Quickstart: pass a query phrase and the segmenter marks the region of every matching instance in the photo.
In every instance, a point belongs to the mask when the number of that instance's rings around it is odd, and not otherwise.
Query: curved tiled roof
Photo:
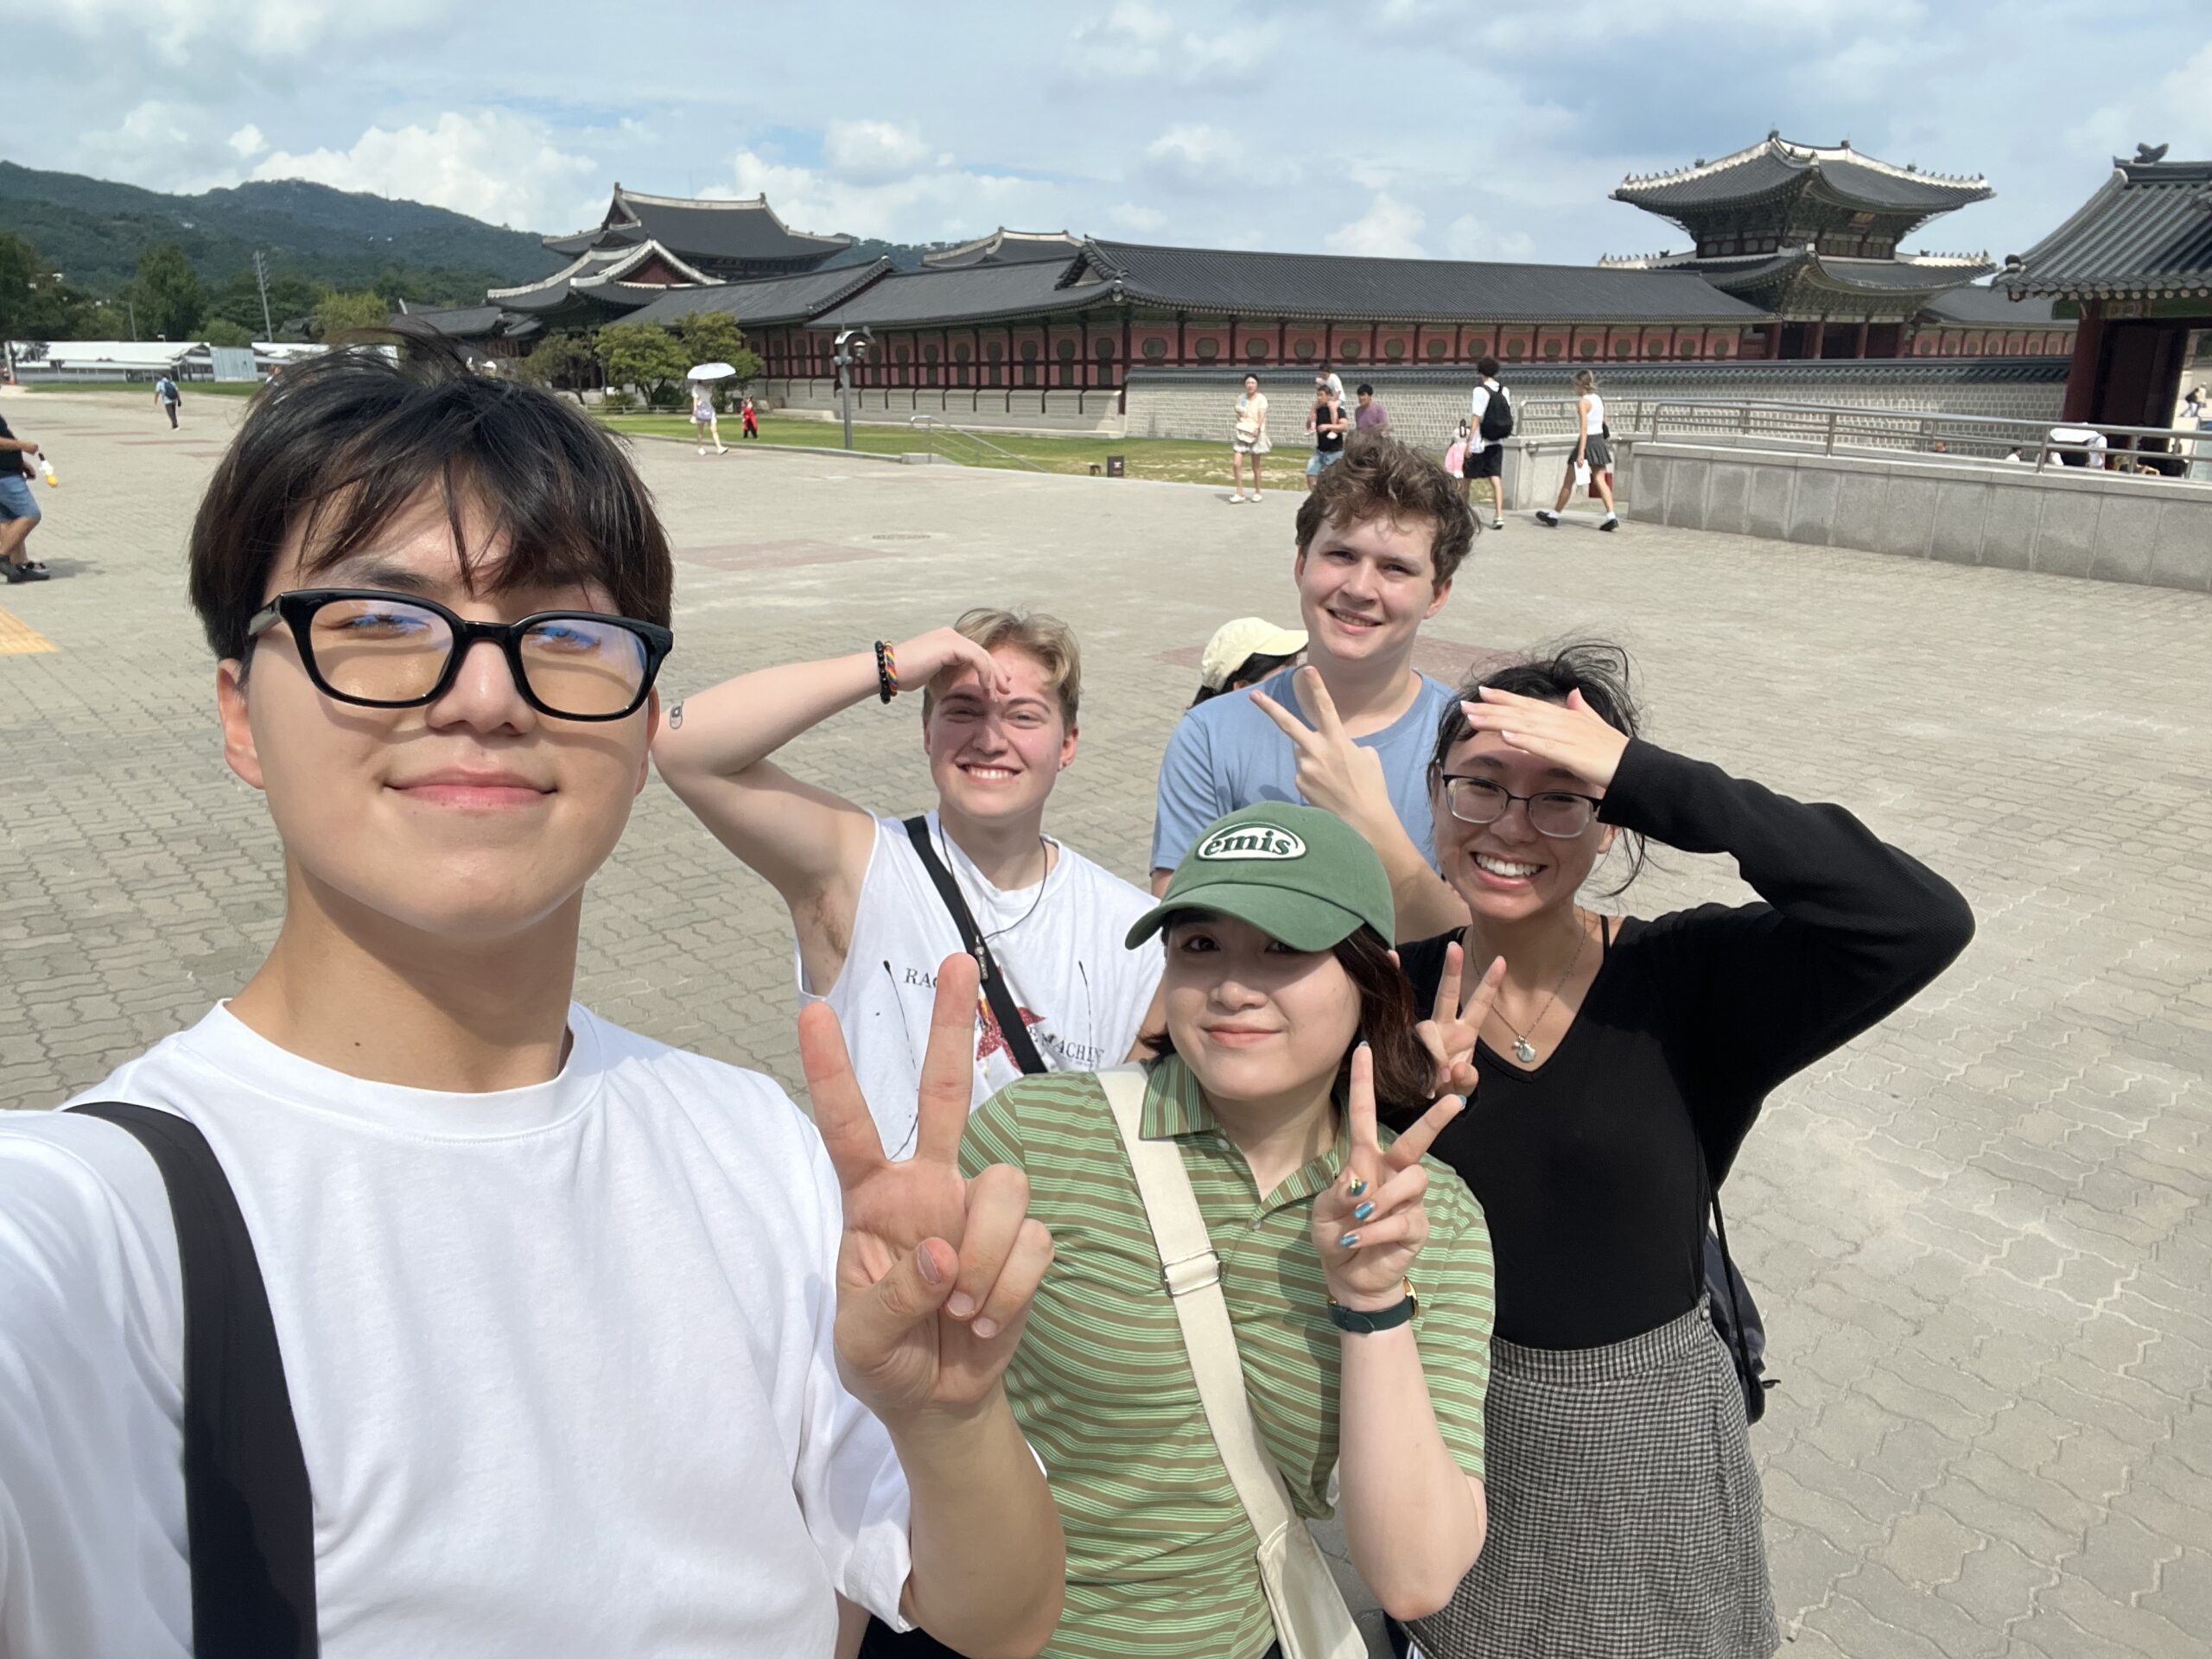
[[[841,234],[824,235],[793,231],[784,225],[763,196],[726,200],[667,197],[626,191],[618,183],[601,226],[544,240],[549,249],[575,255],[600,245],[610,237],[624,241],[649,238],[696,257],[769,259],[826,256],[852,245],[854,238]]]
[[[2082,207],[1999,276],[1997,281],[2010,295],[2077,299],[2212,296],[2212,162],[2114,162],[2114,171]]]
[[[1923,262],[1822,256],[1808,248],[1796,248],[1776,254],[1740,260],[1707,259],[1685,266],[1707,280],[1727,287],[1767,281],[1796,270],[1807,270],[1834,288],[1882,293],[1939,289],[1967,284],[1993,269],[1986,258]]]
[[[1771,134],[1766,140],[1716,161],[1657,175],[1625,179],[1611,197],[1671,216],[1679,210],[1715,208],[1805,188],[1816,179],[1827,194],[1846,203],[1872,211],[1924,217],[1988,198],[1994,193],[1984,179],[1929,175],[1857,154],[1846,143],[1832,147],[1796,144]]]
[[[844,327],[865,324],[877,327],[970,323],[1075,309],[1115,297],[1114,284],[1096,279],[1067,285],[1065,262],[1027,262],[928,270],[889,275],[830,311],[813,318],[813,326]]]
[[[1002,226],[992,232],[957,245],[923,254],[921,264],[926,269],[961,268],[983,264],[1004,264],[1069,260],[1081,245],[1082,239],[1068,232],[1032,232],[1011,231]]]
[[[1974,283],[1952,289],[1926,302],[1925,314],[1938,322],[1980,327],[2012,327],[2033,328],[2074,327],[2072,321],[2054,319],[2052,301],[2047,298],[2012,301],[2002,287]]]
[[[749,327],[805,321],[873,284],[893,270],[890,260],[880,257],[868,264],[746,282],[664,290],[627,321],[664,325],[704,312],[719,312]]]
[[[1104,280],[1131,300],[1182,308],[1308,319],[1405,321],[1485,319],[1576,321],[1640,321],[1749,322],[1766,315],[1688,272],[1164,247],[1091,239],[1061,281]]]

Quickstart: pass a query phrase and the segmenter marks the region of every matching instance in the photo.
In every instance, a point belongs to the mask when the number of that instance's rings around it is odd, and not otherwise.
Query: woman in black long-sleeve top
[[[1443,1079],[1472,1064],[1479,1090],[1433,1148],[1473,1189],[1489,1220],[1498,1281],[1488,1422],[1492,1532],[1484,1555],[1448,1608],[1416,1630],[1433,1658],[1765,1659],[1777,1646],[1742,1393],[1702,1297],[1707,1181],[1722,1182],[1770,1090],[1893,1012],[1957,957],[1974,925],[1957,890],[1834,805],[1805,804],[1637,739],[1624,657],[1611,647],[1584,646],[1484,676],[1440,732],[1431,777],[1439,864],[1474,918],[1465,931],[1402,947],[1402,962],[1432,1025]],[[1580,907],[1577,893],[1617,836],[1731,856],[1764,902],[1616,921]],[[1502,957],[1504,980],[1479,1029],[1458,1020],[1459,992]]]

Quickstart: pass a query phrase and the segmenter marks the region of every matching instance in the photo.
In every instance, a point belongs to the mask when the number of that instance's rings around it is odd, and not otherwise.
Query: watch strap
[[[1410,1321],[1414,1318],[1417,1306],[1416,1298],[1408,1291],[1400,1300],[1382,1309],[1370,1311],[1355,1310],[1332,1300],[1328,1305],[1329,1318],[1340,1330],[1355,1334],[1368,1334],[1390,1329]]]

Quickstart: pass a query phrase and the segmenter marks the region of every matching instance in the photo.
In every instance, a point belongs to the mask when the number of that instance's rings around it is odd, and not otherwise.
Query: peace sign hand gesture
[[[963,952],[941,963],[919,1084],[916,1152],[902,1163],[888,1160],[851,1066],[836,1017],[824,1003],[811,1004],[799,1016],[801,1056],[814,1116],[842,1190],[843,1230],[838,1260],[835,1343],[842,1376],[852,1394],[893,1428],[925,1414],[966,1414],[992,1395],[1018,1343],[1028,1308],[1052,1258],[1052,1238],[1041,1224],[1027,1217],[1027,1179],[1012,1166],[992,1166],[970,1181],[960,1174],[958,1151],[969,1114],[978,977],[976,962]]]
[[[1504,976],[1503,957],[1495,958],[1461,1001],[1460,991],[1465,960],[1463,945],[1455,941],[1448,944],[1431,1017],[1416,1024],[1415,1034],[1437,1064],[1434,1089],[1471,1098],[1479,1081],[1472,1054]]]
[[[1332,1300],[1357,1311],[1373,1312],[1397,1303],[1410,1268],[1425,1243],[1429,1230],[1423,1200],[1428,1178],[1419,1162],[1442,1128],[1463,1109],[1464,1100],[1453,1095],[1440,1098],[1387,1149],[1380,1146],[1373,1090],[1373,1055],[1363,1041],[1351,1060],[1347,1103],[1351,1148],[1344,1173],[1315,1199],[1311,1225]]]
[[[1376,750],[1358,745],[1348,734],[1318,670],[1309,665],[1300,669],[1294,678],[1299,697],[1314,718],[1312,728],[1265,694],[1254,690],[1251,701],[1291,740],[1295,755],[1295,785],[1305,802],[1335,814],[1365,834],[1364,826],[1383,817],[1395,822],[1382,760]]]

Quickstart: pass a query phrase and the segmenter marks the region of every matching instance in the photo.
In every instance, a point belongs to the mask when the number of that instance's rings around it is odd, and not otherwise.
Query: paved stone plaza
[[[2212,598],[1633,525],[1615,537],[1521,523],[1483,540],[1432,632],[1440,669],[1479,651],[1596,632],[1635,652],[1658,740],[1799,795],[1841,801],[1960,884],[1980,917],[1980,937],[1949,976],[1884,1027],[1775,1096],[1730,1185],[1732,1242],[1766,1308],[1779,1389],[1753,1440],[1764,1469],[1776,1594],[1791,1655],[1888,1659],[2206,1654],[2212,1636]],[[226,995],[256,963],[280,915],[279,852],[256,798],[222,767],[212,706],[213,664],[183,602],[181,544],[196,495],[238,410],[200,397],[172,435],[149,399],[11,397],[9,421],[48,448],[63,474],[35,544],[58,579],[0,593],[0,1108],[45,1107]],[[686,445],[645,442],[639,456],[679,547],[677,649],[663,680],[671,698],[744,668],[910,635],[977,601],[1051,607],[1078,626],[1087,658],[1082,745],[1048,823],[1059,835],[1134,880],[1144,877],[1156,753],[1194,686],[1196,650],[1219,620],[1251,611],[1290,621],[1291,491],[1243,512],[1197,487],[903,466],[753,448],[702,461]],[[579,995],[616,1020],[797,1082],[789,945],[781,907],[655,784],[593,894]],[[796,769],[889,809],[926,804],[915,709],[869,704],[800,745]],[[1745,892],[1725,861],[1671,855],[1626,900],[1643,912]]]

